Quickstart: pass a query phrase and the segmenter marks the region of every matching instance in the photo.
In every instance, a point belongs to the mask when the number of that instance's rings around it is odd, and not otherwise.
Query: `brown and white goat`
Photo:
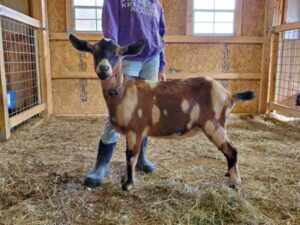
[[[94,57],[94,62],[95,70],[101,81],[104,97],[108,108],[110,119],[116,130],[126,135],[128,147],[126,151],[127,167],[127,175],[122,187],[125,190],[130,190],[134,182],[134,172],[141,145],[142,139],[146,136],[159,137],[180,136],[184,136],[193,134],[197,131],[202,130],[206,135],[226,157],[228,164],[228,174],[230,177],[230,182],[233,187],[238,187],[240,183],[240,178],[237,160],[237,151],[229,139],[226,133],[226,120],[235,102],[239,100],[250,100],[254,98],[254,91],[249,91],[241,93],[232,94],[216,81],[208,77],[203,77],[180,80],[174,80],[160,83],[158,82],[152,82],[136,79],[131,79],[122,73],[122,57],[140,54],[144,47],[144,42],[140,41],[132,45],[121,47],[115,44],[111,40],[103,39],[94,45],[70,35],[69,39],[76,49],[92,53]]]

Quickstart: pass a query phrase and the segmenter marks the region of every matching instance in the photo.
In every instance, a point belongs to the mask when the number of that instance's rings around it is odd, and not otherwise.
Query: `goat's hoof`
[[[130,191],[133,187],[133,183],[129,182],[125,182],[127,183],[122,184],[122,187],[123,191]]]

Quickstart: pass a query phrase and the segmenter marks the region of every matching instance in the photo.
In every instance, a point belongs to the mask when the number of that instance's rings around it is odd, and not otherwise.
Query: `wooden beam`
[[[47,8],[46,0],[31,0],[32,11],[33,17],[40,20],[43,28],[38,31],[39,54],[40,70],[41,77],[40,77],[42,97],[42,102],[47,104],[47,109],[46,114],[52,114],[53,112],[52,88],[51,81],[50,55],[50,47],[49,40],[48,23]]]
[[[243,0],[236,0],[236,4],[237,4],[236,8],[235,17],[235,35],[238,36],[242,36],[242,16],[243,4]]]
[[[294,22],[296,23],[291,23],[275,26],[273,28],[274,32],[282,32],[291,30],[300,29],[300,22]]]
[[[10,136],[9,119],[7,101],[7,92],[6,86],[5,69],[4,58],[3,47],[2,32],[1,22],[0,24],[0,141],[2,141],[7,140]]]
[[[292,108],[278,104],[277,104],[273,102],[269,104],[270,109],[273,110],[277,111],[281,114],[293,117],[300,117],[300,109]]]
[[[170,73],[166,75],[168,79],[181,79],[197,77],[209,76],[215,79],[236,80],[260,80],[262,74],[258,73],[176,73],[170,74]],[[58,73],[56,72],[52,74],[52,79],[99,79],[97,75],[93,72],[64,72]]]
[[[252,44],[263,44],[264,40],[264,38],[262,37],[244,36],[239,37],[233,36],[215,36],[211,37],[203,36],[195,36],[175,35],[166,35],[165,38],[166,43],[233,43],[237,44],[241,43]],[[84,33],[75,33],[76,36],[81,39],[92,41],[98,41],[103,38],[103,35],[99,33],[92,34]],[[50,33],[50,41],[67,41],[68,39],[68,34],[66,33]]]
[[[186,35],[192,35],[193,33],[193,0],[186,0],[186,5],[187,9],[186,14]]]
[[[40,21],[31,17],[25,15],[12,9],[11,9],[0,4],[0,16],[3,16],[8,17],[23,23],[27,24],[36,28],[40,28],[41,26],[41,25]]]
[[[74,21],[73,4],[73,0],[66,0],[66,28],[68,33],[73,32],[75,29],[74,25]]]
[[[268,68],[269,71],[268,86],[264,88],[268,88],[267,93],[267,102],[273,102],[275,97],[275,92],[276,78],[276,74],[277,70],[276,69],[276,65],[278,58],[278,47],[279,34],[277,33],[272,33],[271,38],[270,56],[269,69]],[[267,113],[270,112],[270,111],[267,107]],[[266,92],[264,89],[262,90],[265,92]]]
[[[270,75],[270,62],[271,52],[272,30],[271,28],[275,25],[281,22],[281,17],[280,12],[282,11],[281,8],[282,4],[281,3],[282,0],[267,0],[266,2],[265,13],[265,17],[264,32],[265,32],[263,49],[262,64],[262,74],[260,92],[261,94],[259,106],[259,112],[262,113],[266,113],[268,105],[267,106],[269,96],[268,95],[268,90],[270,90],[269,85],[270,85],[269,81]]]
[[[11,128],[12,128],[31,118],[36,115],[46,110],[46,104],[42,104],[37,106],[36,106],[21,113],[16,115],[16,116],[10,118],[9,123]]]

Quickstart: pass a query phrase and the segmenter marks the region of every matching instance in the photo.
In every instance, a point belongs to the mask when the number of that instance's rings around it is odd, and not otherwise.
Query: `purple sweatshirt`
[[[142,39],[146,40],[146,47],[140,55],[128,58],[128,59],[136,61],[145,61],[160,53],[160,66],[159,71],[161,72],[165,70],[165,65],[164,44],[163,37],[165,33],[165,24],[163,10],[159,0],[104,0],[102,19],[102,25],[103,33],[105,38],[110,38],[121,46],[133,43]]]

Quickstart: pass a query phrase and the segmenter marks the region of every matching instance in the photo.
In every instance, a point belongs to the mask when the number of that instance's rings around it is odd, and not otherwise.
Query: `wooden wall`
[[[241,37],[223,38],[215,38],[209,39],[202,37],[194,37],[185,36],[186,30],[187,6],[183,3],[187,1],[169,0],[161,0],[165,13],[167,31],[166,42],[167,72],[169,78],[180,78],[187,74],[196,77],[198,73],[202,75],[206,73],[210,75],[219,74],[224,85],[231,91],[243,91],[248,89],[252,89],[256,90],[259,97],[262,59],[264,28],[265,0],[243,0]],[[86,54],[79,54],[71,45],[67,40],[66,27],[66,11],[65,0],[47,0],[49,20],[51,61],[53,94],[54,113],[59,114],[101,114],[106,113],[106,107],[101,95],[101,88],[100,83],[93,74],[92,57]],[[258,112],[258,108],[259,98],[254,101],[247,103],[236,105],[234,112],[247,113],[254,113]],[[182,70],[182,73],[176,74],[171,73],[171,68],[176,68]]]

